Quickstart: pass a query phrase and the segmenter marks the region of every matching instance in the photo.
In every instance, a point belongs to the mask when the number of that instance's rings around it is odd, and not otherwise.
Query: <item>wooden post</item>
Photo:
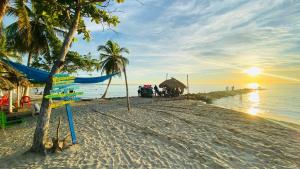
[[[16,107],[19,107],[20,101],[20,88],[18,84],[17,89],[17,96],[16,103]]]
[[[126,70],[125,64],[123,62],[123,71],[125,79],[126,90],[127,104],[128,111],[130,111],[130,104],[129,95],[128,84]]]
[[[30,94],[30,86],[29,85],[25,87],[24,96],[30,96],[29,92]]]
[[[187,99],[189,99],[189,78],[187,73]]]
[[[68,104],[65,105],[68,119],[69,127],[72,140],[72,144],[76,144],[77,142],[75,131],[74,126],[73,117],[71,109],[71,106]]]
[[[189,95],[189,77],[187,73],[187,92]]]
[[[9,93],[9,113],[12,113],[13,112],[13,108],[12,105],[13,107],[12,102],[12,98],[13,94],[12,96],[12,90],[10,90]]]

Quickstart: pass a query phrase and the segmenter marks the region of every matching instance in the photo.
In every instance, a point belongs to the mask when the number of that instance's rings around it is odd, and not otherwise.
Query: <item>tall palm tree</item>
[[[42,17],[37,15],[35,12],[35,3],[32,3],[31,8],[26,5],[22,0],[15,0],[14,6],[10,6],[8,10],[7,15],[11,15],[18,18],[17,21],[9,25],[6,29],[8,48],[12,48],[17,51],[24,54],[28,52],[27,66],[30,66],[33,55],[34,56],[49,54],[50,50],[49,43],[49,38],[50,34],[55,34],[59,33],[63,36],[64,32],[60,30],[46,25],[43,21]]]
[[[53,85],[52,81],[55,74],[59,73],[65,65],[67,54],[76,34],[76,33],[83,34],[85,39],[89,39],[90,37],[89,31],[87,30],[83,18],[89,18],[93,21],[98,24],[107,24],[112,26],[116,26],[119,22],[118,17],[111,15],[107,12],[105,7],[102,7],[102,3],[109,2],[109,0],[73,0],[71,1],[37,1],[39,5],[39,8],[36,8],[36,12],[48,18],[47,25],[57,26],[60,28],[67,28],[67,33],[63,38],[63,42],[61,46],[50,72],[49,77],[44,89],[44,96],[49,95]],[[45,153],[46,149],[44,144],[48,137],[48,132],[51,113],[51,108],[49,99],[43,97],[41,107],[40,114],[38,118],[33,140],[33,144],[30,151],[41,153]]]
[[[108,40],[105,45],[100,45],[97,50],[101,52],[100,55],[100,64],[101,72],[104,73],[104,71],[107,75],[110,74],[118,72],[123,72],[125,77],[126,90],[127,98],[128,110],[130,110],[129,98],[128,93],[128,88],[126,71],[126,67],[129,63],[129,61],[126,57],[122,56],[122,53],[129,53],[129,51],[127,48],[121,47],[117,43],[112,41],[113,40]],[[102,97],[104,99],[106,95],[112,79],[112,77],[111,76],[108,83],[105,91]]]

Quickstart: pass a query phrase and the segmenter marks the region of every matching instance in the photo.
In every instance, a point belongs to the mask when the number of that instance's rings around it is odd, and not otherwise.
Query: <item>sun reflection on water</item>
[[[258,108],[260,101],[259,91],[257,90],[255,91],[254,91],[248,94],[248,98],[250,105],[250,106],[247,111],[247,113],[251,114],[252,115],[256,115],[260,113],[260,109]]]
[[[260,87],[261,86],[257,83],[251,83],[247,84],[247,87],[251,89],[259,89]]]
[[[248,113],[252,115],[257,115],[259,113],[259,109],[254,107],[250,107],[248,110]]]
[[[248,98],[251,103],[259,103],[260,100],[258,91],[253,91],[255,92],[249,93],[249,98]]]

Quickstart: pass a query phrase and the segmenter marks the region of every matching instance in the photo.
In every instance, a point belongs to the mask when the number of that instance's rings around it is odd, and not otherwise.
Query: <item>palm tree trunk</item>
[[[50,90],[52,89],[52,79],[54,74],[58,73],[63,66],[65,59],[67,53],[70,47],[70,45],[77,30],[78,25],[80,18],[80,12],[81,8],[78,7],[75,12],[74,20],[73,20],[72,24],[69,29],[68,33],[65,38],[58,58],[52,68],[49,77],[49,79],[45,86],[43,96],[40,113],[38,118],[36,127],[33,140],[33,144],[30,151],[38,153],[46,154],[45,144],[47,140],[48,136],[49,122],[51,114],[51,110],[50,103],[49,99],[45,99],[45,96],[50,94]]]
[[[6,13],[7,8],[9,0],[1,0],[0,5],[0,25],[2,22],[3,18]]]
[[[30,67],[32,58],[32,54],[31,50],[28,54],[27,67]]]
[[[25,87],[24,95],[22,96],[29,96],[30,86],[29,85]],[[32,54],[30,51],[28,55],[27,66],[30,67],[31,62]]]
[[[130,110],[130,103],[129,96],[128,85],[127,78],[126,69],[124,63],[123,64],[123,70],[125,78],[126,92],[127,102],[127,106],[129,112]]]
[[[110,78],[105,91],[101,98],[105,98],[109,87],[112,79],[112,77],[110,77]]]
[[[17,85],[17,94],[16,105],[17,109],[20,105],[20,87],[21,86]]]

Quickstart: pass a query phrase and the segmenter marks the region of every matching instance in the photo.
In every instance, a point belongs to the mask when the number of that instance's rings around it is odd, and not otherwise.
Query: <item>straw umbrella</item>
[[[170,90],[177,89],[178,87],[181,91],[181,95],[183,93],[185,88],[186,88],[186,85],[183,83],[174,78],[172,78],[167,80],[166,80],[160,84],[159,85],[160,88],[166,88]]]
[[[0,76],[0,89],[3,90],[11,90],[15,89],[16,86],[8,80],[5,78]]]

